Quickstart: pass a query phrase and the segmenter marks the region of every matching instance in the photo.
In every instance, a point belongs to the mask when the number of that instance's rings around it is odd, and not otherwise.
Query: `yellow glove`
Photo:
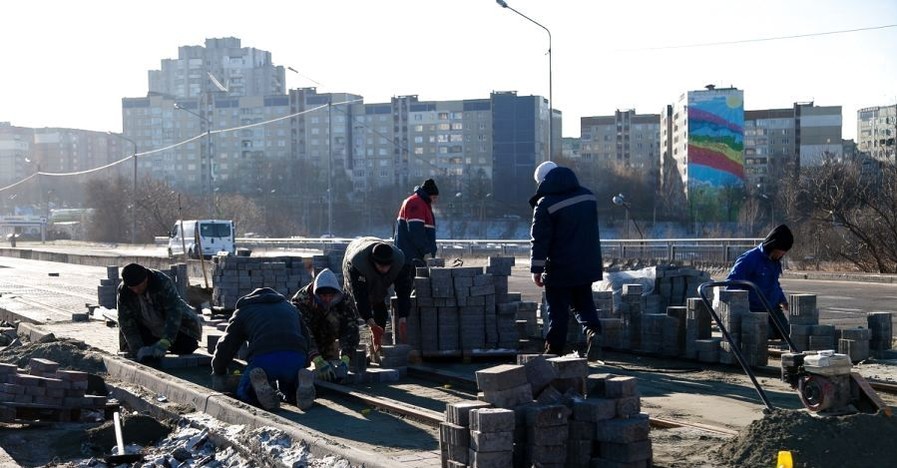
[[[316,373],[318,378],[325,381],[332,381],[335,377],[335,373],[331,365],[324,359],[320,356],[318,356],[313,359],[313,364],[314,364]]]
[[[343,355],[340,359],[345,366],[348,367],[350,363],[350,357],[347,355]]]

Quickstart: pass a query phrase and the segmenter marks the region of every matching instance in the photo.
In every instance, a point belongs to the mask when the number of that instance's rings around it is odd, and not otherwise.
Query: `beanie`
[[[371,252],[371,259],[376,263],[382,265],[391,265],[393,262],[393,248],[389,245],[385,243],[380,242],[375,244]]]
[[[130,263],[123,268],[122,273],[122,279],[125,285],[126,286],[131,287],[136,286],[143,282],[147,277],[147,272],[146,268],[139,264],[135,263]]]
[[[439,191],[433,179],[428,179],[422,184],[421,189],[429,195],[439,195]]]
[[[339,283],[336,276],[328,267],[319,272],[315,279],[313,289],[314,294],[316,295],[328,293],[340,293],[341,291]]]
[[[558,167],[557,164],[551,161],[545,161],[539,165],[536,169],[534,173],[534,179],[538,184],[542,183],[549,172],[555,168]]]
[[[768,233],[762,244],[765,251],[770,252],[773,250],[779,250],[786,251],[790,250],[793,244],[793,235],[790,229],[785,224],[781,224]]]

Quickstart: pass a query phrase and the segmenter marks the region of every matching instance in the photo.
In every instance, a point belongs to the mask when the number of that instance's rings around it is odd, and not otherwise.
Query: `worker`
[[[351,300],[347,300],[336,276],[330,269],[323,269],[313,281],[301,289],[292,297],[291,302],[299,311],[306,327],[309,331],[308,359],[314,364],[318,379],[329,381],[345,376],[359,342],[359,332],[358,315]]]
[[[173,281],[161,271],[147,268],[137,263],[130,263],[122,269],[122,282],[118,287],[117,302],[120,348],[137,361],[156,367],[168,352],[179,355],[191,354],[196,350],[202,333],[199,315],[179,295]]]
[[[310,409],[314,400],[314,375],[308,368],[309,335],[298,312],[286,298],[271,288],[266,287],[257,289],[237,300],[234,312],[229,321],[224,334],[218,341],[211,364],[214,389],[221,390],[226,384],[226,375],[228,366],[244,343],[248,343],[247,364],[237,388],[236,395],[240,400],[267,410],[277,409],[282,399],[295,403],[302,410]]]
[[[726,281],[739,280],[749,281],[755,284],[772,309],[772,311],[787,334],[789,330],[788,322],[783,311],[789,311],[789,305],[779,282],[782,271],[782,260],[793,245],[794,237],[787,225],[781,224],[770,231],[759,245],[744,252],[736,260],[728,276]],[[754,289],[736,286],[731,289],[749,289],[749,309],[754,312],[767,312],[762,300]],[[769,316],[769,337],[773,339],[783,339],[783,336],[773,322],[772,316]]]
[[[563,355],[566,342],[569,313],[572,309],[587,338],[586,358],[591,361],[597,361],[600,356],[600,340],[601,326],[592,295],[592,282],[602,280],[603,268],[598,227],[597,201],[593,193],[580,185],[574,171],[547,160],[536,168],[534,178],[538,185],[536,193],[529,202],[533,209],[533,218],[531,230],[531,267],[532,279],[536,286],[544,287],[547,304],[545,346],[546,354]]]
[[[398,213],[395,231],[395,244],[404,254],[404,260],[407,265],[426,266],[425,258],[428,254],[435,258],[437,253],[435,216],[431,205],[438,200],[439,191],[433,179],[427,179],[421,186],[415,188],[415,192],[404,200]]]
[[[370,328],[372,336],[372,343],[375,359],[382,343],[382,337],[388,319],[387,302],[390,296],[389,289],[393,285],[397,299],[397,322],[399,341],[404,344],[407,339],[407,320],[411,307],[410,298],[413,286],[414,267],[405,262],[406,257],[400,249],[378,238],[372,237],[364,237],[353,240],[347,247],[343,265],[343,273],[345,289],[350,296],[360,317]]]

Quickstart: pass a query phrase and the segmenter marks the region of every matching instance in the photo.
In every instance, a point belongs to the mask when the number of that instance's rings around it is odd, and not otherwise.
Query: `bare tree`
[[[126,193],[124,180],[120,178],[108,180],[95,179],[88,182],[85,187],[87,207],[95,209],[87,224],[86,235],[88,240],[98,242],[121,242],[125,240],[128,230],[126,219],[128,200]]]

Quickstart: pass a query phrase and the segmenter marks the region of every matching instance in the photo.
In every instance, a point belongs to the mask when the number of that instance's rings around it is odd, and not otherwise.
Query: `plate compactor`
[[[881,399],[861,375],[852,371],[852,364],[848,355],[836,353],[832,350],[820,351],[798,352],[793,342],[788,335],[784,325],[773,312],[767,300],[754,283],[742,280],[723,281],[702,283],[698,289],[699,295],[727,342],[734,343],[729,332],[714,309],[706,291],[713,287],[736,287],[740,289],[755,290],[775,325],[791,351],[782,355],[782,380],[788,383],[798,394],[803,405],[814,414],[829,416],[858,413],[876,413],[881,410],[886,416],[891,416],[891,409]],[[768,411],[774,408],[741,353],[739,346],[732,346],[732,351],[736,359],[752,382]]]
[[[822,415],[842,415],[860,412],[867,413],[875,413],[881,410],[890,417],[891,411],[861,375],[852,371],[852,364],[848,355],[836,353],[832,350],[814,352],[797,352],[785,353],[781,356],[782,380],[796,390],[802,403],[809,411]]]

